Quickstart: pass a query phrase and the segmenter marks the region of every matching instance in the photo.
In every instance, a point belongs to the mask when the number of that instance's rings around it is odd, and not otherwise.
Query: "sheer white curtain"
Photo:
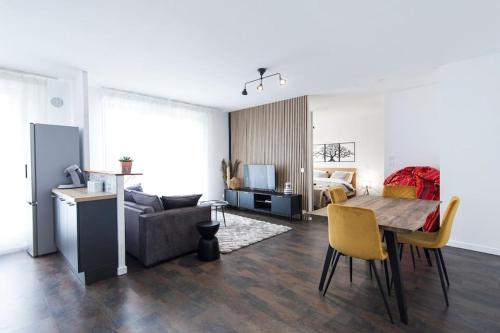
[[[141,182],[146,192],[159,195],[206,194],[208,187],[208,173],[207,169],[208,153],[208,129],[211,110],[200,107],[164,99],[104,90],[99,91],[99,107],[94,106],[91,117],[91,136],[93,136],[91,144],[91,163],[93,168],[104,168],[108,170],[118,170],[120,166],[118,160],[122,156],[130,156],[134,159],[133,170],[144,173],[145,175],[129,180],[128,186],[133,182]]]
[[[0,70],[0,155],[2,156],[0,164],[0,173],[2,177],[2,191],[0,191],[0,211],[2,215],[0,219],[0,254],[27,247],[27,235],[29,219],[27,212],[29,207],[26,203],[26,184],[24,168],[26,161],[26,155],[29,150],[28,142],[29,122],[38,122],[45,118],[46,80]]]

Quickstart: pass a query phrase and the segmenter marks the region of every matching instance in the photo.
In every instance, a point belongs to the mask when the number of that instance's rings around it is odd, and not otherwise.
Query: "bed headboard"
[[[331,175],[332,174],[336,171],[342,171],[353,172],[353,176],[351,184],[356,190],[356,185],[357,169],[355,168],[340,168],[322,167],[314,167],[315,170],[319,170],[326,171]]]

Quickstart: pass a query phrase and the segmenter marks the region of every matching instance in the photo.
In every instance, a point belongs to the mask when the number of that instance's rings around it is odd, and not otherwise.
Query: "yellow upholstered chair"
[[[329,192],[332,204],[337,204],[345,202],[348,199],[346,193],[342,188],[338,187],[334,188],[330,188]],[[352,257],[349,257],[349,263],[350,281],[352,284],[352,273],[353,275],[352,268],[353,266]],[[371,275],[371,269],[370,271],[370,277]]]
[[[341,203],[347,201],[347,197],[346,193],[342,188],[338,187],[334,188],[331,188],[329,191],[331,202],[335,204]]]
[[[444,276],[449,287],[449,280],[441,249],[443,247],[448,243],[450,236],[453,223],[458,207],[460,203],[460,199],[456,196],[451,198],[443,217],[440,229],[436,232],[422,232],[418,231],[410,234],[398,234],[398,243],[409,244],[431,250],[434,252],[443,291],[445,298],[446,304],[449,305],[444,279]]]
[[[413,186],[393,185],[385,185],[383,191],[383,196],[386,197],[394,198],[409,199],[417,199],[416,189],[417,188]]]
[[[385,185],[383,191],[383,196],[391,198],[410,199],[412,200],[417,199],[416,187],[412,186],[400,185]],[[414,271],[416,268],[413,246],[410,246],[412,260]],[[402,256],[403,247],[400,244],[400,256]],[[416,250],[419,257],[420,257],[420,252],[417,246]],[[426,251],[426,255],[428,258],[428,254]]]
[[[327,207],[328,213],[328,224],[329,240],[330,246],[337,250],[332,268],[323,295],[325,295],[332,278],[340,256],[344,255],[361,259],[368,261],[370,266],[374,273],[379,288],[383,298],[385,307],[392,323],[392,317],[385,294],[374,263],[375,259],[383,261],[386,275],[386,281],[388,286],[387,261],[388,256],[386,248],[382,245],[378,226],[374,212],[368,209],[332,204]]]

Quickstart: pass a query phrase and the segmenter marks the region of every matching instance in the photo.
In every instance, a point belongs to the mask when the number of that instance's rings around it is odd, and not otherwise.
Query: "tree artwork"
[[[313,154],[313,160],[316,162],[355,162],[355,142],[350,142],[348,143],[342,143],[322,144],[314,145]]]

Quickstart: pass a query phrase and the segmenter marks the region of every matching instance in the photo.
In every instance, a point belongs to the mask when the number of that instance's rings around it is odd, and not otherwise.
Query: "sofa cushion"
[[[171,209],[188,207],[192,207],[197,205],[198,201],[202,195],[200,194],[193,194],[195,195],[173,196],[162,196],[161,200],[163,204],[164,209],[167,210]]]
[[[147,206],[151,206],[154,210],[155,212],[159,212],[164,210],[162,203],[158,196],[136,191],[131,191],[132,196],[135,202],[140,205]]]
[[[155,210],[150,206],[146,206],[138,204],[135,202],[129,201],[125,201],[124,204],[125,207],[128,207],[141,211],[142,214],[148,214],[155,213]]]
[[[126,188],[125,187],[124,194],[124,199],[125,201],[134,202],[133,195],[132,197],[131,191],[143,192],[143,189],[141,184],[139,183],[140,184],[133,185]]]

